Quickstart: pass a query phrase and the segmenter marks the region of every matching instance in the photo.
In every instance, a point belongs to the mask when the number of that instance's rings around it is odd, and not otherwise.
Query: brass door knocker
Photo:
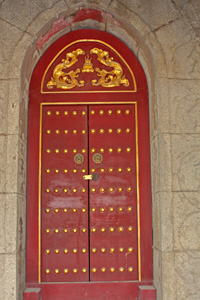
[[[77,168],[82,168],[84,160],[84,156],[81,154],[79,153],[75,155],[74,158],[75,164]]]
[[[102,164],[103,156],[99,153],[97,153],[93,155],[93,159],[95,167],[98,168],[102,166]]]

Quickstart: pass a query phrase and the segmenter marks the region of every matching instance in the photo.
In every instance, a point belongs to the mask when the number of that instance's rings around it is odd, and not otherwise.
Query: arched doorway
[[[42,300],[61,299],[67,294],[68,299],[107,299],[130,299],[138,299],[140,286],[152,285],[152,239],[149,138],[148,91],[145,75],[136,57],[122,42],[110,34],[95,30],[80,30],[64,36],[50,46],[38,63],[33,73],[30,86],[28,152],[27,217],[27,287],[41,287]]]

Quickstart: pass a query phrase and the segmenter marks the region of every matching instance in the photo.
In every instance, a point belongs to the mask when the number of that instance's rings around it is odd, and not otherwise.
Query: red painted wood
[[[122,280],[138,280],[138,246],[137,223],[137,195],[136,172],[136,151],[135,128],[135,109],[134,105],[99,105],[95,106],[90,106],[89,121],[90,172],[95,168],[95,173],[99,175],[98,181],[90,181],[90,246],[91,268],[91,281],[103,281],[107,280],[111,281]],[[92,149],[95,149],[95,153],[102,153],[103,159],[101,164],[94,163]],[[107,269],[103,273],[102,268]],[[93,129],[96,133],[91,133]],[[126,130],[131,130],[127,134]],[[126,150],[130,148],[130,153]],[[126,170],[131,167],[131,171]],[[95,192],[91,191],[95,187]],[[131,187],[131,191],[126,190]],[[102,187],[105,191],[101,192]],[[96,252],[91,251],[95,248]],[[95,212],[91,211],[95,208]],[[91,231],[95,228],[95,232]],[[102,128],[104,132],[101,133]],[[112,129],[112,132],[108,131]]]
[[[139,289],[139,300],[156,300],[156,289],[152,286],[140,286]]]
[[[23,294],[23,299],[26,300],[41,300],[41,289],[39,288],[26,288]]]
[[[105,300],[113,299],[120,300],[138,300],[138,283],[133,281],[134,282],[106,282],[74,283],[65,283],[55,284],[51,283],[47,284],[41,284],[42,299],[55,300],[65,300],[67,296],[67,300],[75,300],[79,299],[88,300]],[[144,282],[140,284],[150,285],[150,282]],[[30,286],[37,286],[36,284]]]
[[[141,282],[136,281],[131,285],[134,291],[133,299],[137,299],[138,295],[138,286],[147,281],[152,281],[152,231],[150,169],[149,125],[148,100],[148,93],[147,84],[144,72],[140,64],[137,59],[129,49],[119,40],[115,37],[107,33],[96,30],[79,30],[62,37],[49,47],[37,64],[31,78],[30,89],[29,114],[28,141],[27,200],[27,283],[37,283],[39,278],[38,261],[38,205],[39,159],[39,139],[40,103],[51,103],[60,102],[58,103],[72,102],[77,103],[90,102],[94,105],[100,102],[105,103],[114,101],[115,103],[122,102],[133,101],[137,102],[138,130],[139,180],[140,220],[141,264]],[[40,86],[42,77],[47,67],[56,54],[67,45],[78,39],[97,39],[103,41],[116,49],[129,65],[135,75],[137,86],[137,93],[91,93],[75,94],[71,93],[57,94],[40,94]],[[115,286],[115,291],[117,296],[119,291],[123,294],[126,288],[122,283]],[[98,283],[77,283],[77,289],[73,289],[75,294],[80,292],[79,284],[91,287]],[[60,290],[61,285],[52,285],[49,283],[44,289],[47,292],[48,288],[55,290]],[[135,250],[133,262],[135,270],[138,269],[135,259],[137,254]],[[131,221],[136,224],[134,213],[127,222]],[[87,74],[84,78],[86,81],[91,79],[91,74]],[[55,280],[44,275],[41,280]],[[126,143],[125,139],[119,140],[113,143]],[[104,49],[105,45],[98,43],[98,47]],[[120,121],[120,127],[124,126],[124,119]],[[90,49],[90,45],[85,44],[85,50]],[[54,270],[55,259],[52,263],[49,259],[48,262],[52,264]],[[136,244],[136,234],[133,238],[133,243]],[[134,184],[134,173],[130,183]],[[106,280],[113,280],[107,274]],[[119,122],[116,117],[112,124]],[[135,199],[134,190],[131,199]],[[110,262],[108,258],[106,262],[108,266]],[[71,288],[71,296],[73,300],[73,292]],[[45,264],[45,258],[46,253],[42,260]],[[116,59],[116,53],[111,55]],[[76,70],[76,64],[71,68]],[[96,138],[95,143],[101,143]],[[50,217],[50,220],[56,221],[56,219]],[[103,242],[98,243],[100,248]],[[61,298],[62,300],[62,292],[59,292]],[[53,121],[50,125],[54,128]],[[130,180],[122,177],[122,180]],[[123,261],[117,260],[118,264]],[[85,62],[83,57],[81,63]],[[94,55],[92,62],[96,59]],[[108,186],[107,178],[105,184]],[[42,241],[42,248],[44,245],[44,241]],[[129,76],[126,69],[126,76]],[[99,220],[94,218],[91,221]],[[85,89],[89,89],[88,84]],[[58,143],[62,143],[62,138]],[[61,282],[64,277],[60,277]],[[129,299],[127,295],[124,299]],[[76,44],[78,47],[83,45]],[[117,163],[114,159],[113,164]],[[135,164],[134,159],[131,163]],[[105,123],[104,126],[110,126]],[[72,127],[76,123],[72,123]],[[53,204],[50,208],[54,208]],[[107,243],[106,247],[110,247]],[[48,296],[45,300],[49,300]],[[99,90],[104,90],[100,87]],[[122,87],[116,89],[122,89]]]
[[[88,281],[89,277],[88,269],[89,265],[88,258],[88,184],[83,178],[83,170],[88,173],[87,148],[87,106],[75,106],[49,105],[43,107],[42,142],[42,186],[41,190],[42,204],[41,218],[42,228],[41,240],[42,246],[41,250],[42,256],[42,282]],[[84,159],[83,164],[77,164],[73,158],[78,154],[83,155]],[[84,274],[83,269],[86,271]]]

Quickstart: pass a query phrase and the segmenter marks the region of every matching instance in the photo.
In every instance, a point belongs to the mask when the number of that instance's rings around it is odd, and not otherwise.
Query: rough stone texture
[[[175,191],[190,192],[199,193],[200,184],[199,180],[200,168],[200,135],[194,134],[181,134],[179,135],[172,135],[172,161],[173,183],[173,190]],[[197,202],[198,200],[198,194],[197,196]]]
[[[2,229],[0,233],[0,297],[4,300],[21,300],[25,284],[25,218],[27,121],[28,103],[28,91],[31,74],[39,58],[56,39],[70,31],[88,27],[107,31],[115,35],[128,45],[139,59],[147,76],[149,91],[151,158],[152,188],[153,220],[154,278],[154,284],[157,289],[157,300],[199,300],[200,290],[200,137],[200,50],[199,42],[200,34],[200,2],[196,0],[92,0],[24,0],[15,1],[5,0],[0,2],[0,109],[0,225]],[[76,15],[82,8],[96,9],[102,16],[102,20],[87,19],[80,22],[76,20]]]
[[[180,134],[184,133],[189,134],[196,133],[200,134],[200,80],[170,80],[169,83],[170,106],[171,122],[171,132]]]

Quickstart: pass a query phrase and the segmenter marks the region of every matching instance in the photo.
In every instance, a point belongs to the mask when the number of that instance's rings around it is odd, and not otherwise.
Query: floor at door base
[[[31,284],[27,284],[27,288],[41,288],[41,299],[38,300],[91,300],[148,300],[156,300],[155,294],[155,290],[153,287],[151,282],[139,282],[108,282],[70,283],[53,283]],[[152,298],[145,298],[145,293],[142,293],[143,297],[139,298],[141,294],[139,291],[139,287],[146,286],[146,291],[148,285],[151,292],[152,290]],[[24,297],[24,300],[29,299]]]

